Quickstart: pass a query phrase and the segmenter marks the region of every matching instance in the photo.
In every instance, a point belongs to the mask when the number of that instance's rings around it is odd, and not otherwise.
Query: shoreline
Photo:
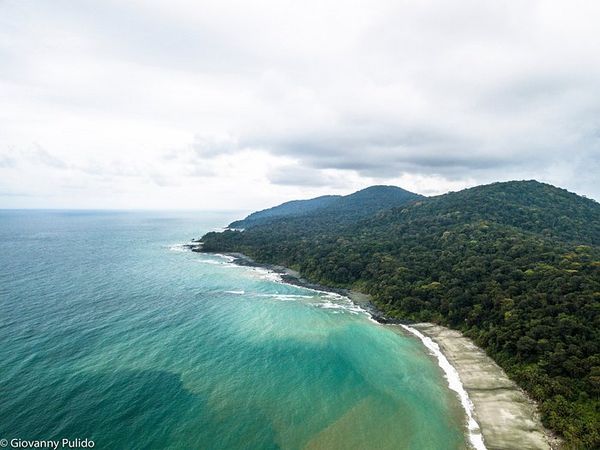
[[[486,353],[458,331],[430,323],[415,323],[388,318],[371,300],[369,295],[343,288],[334,288],[310,282],[302,277],[298,272],[283,266],[259,263],[244,254],[232,252],[221,253],[233,259],[232,263],[242,266],[265,268],[279,274],[282,282],[319,291],[335,293],[349,298],[353,303],[367,312],[373,320],[380,324],[391,327],[396,332],[405,336],[420,339],[432,357],[436,358],[450,389],[455,392],[465,413],[467,439],[475,450],[538,449],[552,450],[560,448],[560,440],[541,424],[536,404],[526,395]],[[204,253],[200,243],[196,242],[187,246],[193,252]]]
[[[455,392],[467,417],[467,423],[468,437],[472,447],[476,450],[487,450],[481,428],[478,422],[475,418],[474,405],[465,389],[458,371],[442,351],[439,345],[429,337],[420,332],[413,323],[413,326],[401,325],[403,329],[416,336],[437,360],[439,368],[443,371],[448,384],[449,389]]]
[[[542,425],[537,410],[537,406],[517,384],[509,378],[502,368],[495,363],[486,353],[458,331],[430,323],[417,323],[409,325],[439,346],[439,349],[459,375],[461,383],[473,407],[473,417],[479,425],[485,446],[488,450],[521,449],[559,449],[561,441]]]
[[[354,304],[369,313],[372,319],[381,324],[394,325],[408,324],[411,322],[389,318],[381,311],[377,307],[371,300],[370,295],[344,288],[337,288],[311,282],[303,278],[298,272],[283,266],[263,263],[259,263],[246,255],[235,252],[226,252],[224,253],[213,253],[233,258],[232,263],[240,266],[255,267],[266,269],[278,274],[284,283],[318,291],[335,293],[349,298]],[[197,245],[187,245],[191,250],[198,253],[206,253]]]

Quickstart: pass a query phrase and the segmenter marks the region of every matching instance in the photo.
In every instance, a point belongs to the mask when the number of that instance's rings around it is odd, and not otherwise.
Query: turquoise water
[[[0,439],[92,439],[96,449],[439,449],[465,448],[464,415],[436,364],[416,339],[399,335],[387,327],[375,324],[343,298],[283,284],[265,270],[234,266],[225,257],[188,252],[176,245],[230,221],[238,215],[197,213],[47,212],[0,211]]]

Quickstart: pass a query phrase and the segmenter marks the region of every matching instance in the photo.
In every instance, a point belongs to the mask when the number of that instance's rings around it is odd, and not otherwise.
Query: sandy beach
[[[535,405],[524,393],[485,352],[457,331],[429,323],[410,324],[410,326],[433,340],[459,374],[460,380],[474,407],[473,414],[481,429],[485,447],[490,450],[506,450],[558,449],[558,443],[540,422]],[[392,325],[403,333],[398,326]]]

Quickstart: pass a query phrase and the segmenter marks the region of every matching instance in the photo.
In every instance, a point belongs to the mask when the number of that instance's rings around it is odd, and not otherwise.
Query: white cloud
[[[600,44],[600,4],[584,1],[443,1],[433,0],[318,2],[264,1],[139,1],[73,2],[59,1],[2,2],[0,11],[0,207],[177,207],[251,209],[294,198],[348,191],[376,183],[393,183],[428,195],[501,179],[536,178],[600,199],[600,189],[594,175],[600,172],[600,60],[595,53]]]

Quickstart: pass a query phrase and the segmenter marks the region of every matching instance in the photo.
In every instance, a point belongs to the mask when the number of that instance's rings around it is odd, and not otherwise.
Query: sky
[[[255,1],[0,0],[0,208],[59,208],[257,210],[285,201],[327,194],[346,194],[374,184],[391,184],[428,196],[496,181],[536,178],[600,201],[600,1],[377,0]]]

